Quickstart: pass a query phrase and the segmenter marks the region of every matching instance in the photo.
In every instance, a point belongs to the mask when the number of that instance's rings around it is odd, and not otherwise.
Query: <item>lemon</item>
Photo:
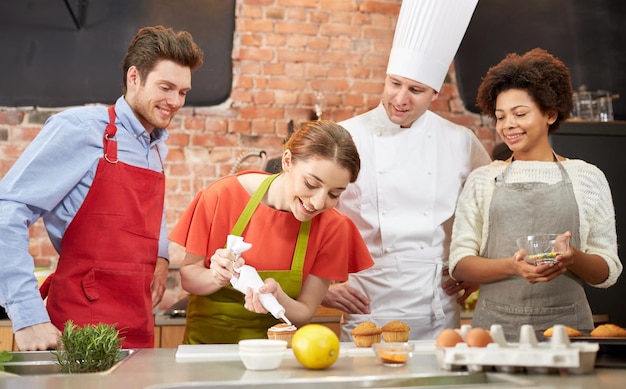
[[[339,340],[336,334],[332,330],[325,326],[318,324],[308,324],[297,330],[292,339],[292,350],[297,360],[306,368],[318,370],[330,367],[336,360],[339,354]]]

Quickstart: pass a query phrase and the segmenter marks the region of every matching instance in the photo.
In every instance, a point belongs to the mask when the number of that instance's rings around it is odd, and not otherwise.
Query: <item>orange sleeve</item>
[[[198,255],[206,255],[207,244],[206,239],[208,239],[211,225],[212,216],[206,205],[202,200],[203,196],[202,190],[195,197],[183,213],[175,226],[172,230],[169,236],[170,240],[185,247],[186,251]]]
[[[214,182],[209,186],[198,193],[183,213],[169,235],[170,240],[185,247],[187,252],[203,256],[210,256],[219,248],[224,247],[227,236],[247,201],[247,194],[238,184],[233,185],[237,177],[223,177]]]
[[[196,195],[171,232],[170,240],[185,247],[186,252],[207,257],[225,245],[227,237],[249,199],[250,195],[237,183],[235,177],[225,177],[216,181]],[[346,280],[349,273],[356,272],[371,267],[374,262],[354,222],[334,208],[314,217],[311,227],[303,271],[303,279],[310,273],[322,278],[340,281]],[[260,205],[256,210],[243,234],[244,240],[252,244],[252,248],[243,255],[246,263],[260,270],[285,270],[290,269],[300,223],[290,212],[284,212]]]
[[[314,244],[308,246],[307,256],[314,255],[315,259],[310,273],[322,278],[340,281],[346,281],[349,273],[354,273],[371,267],[374,263],[370,253],[358,229],[352,220],[337,210],[333,209],[323,213],[317,228],[316,236],[311,236],[314,240]],[[318,249],[315,255],[308,251]]]

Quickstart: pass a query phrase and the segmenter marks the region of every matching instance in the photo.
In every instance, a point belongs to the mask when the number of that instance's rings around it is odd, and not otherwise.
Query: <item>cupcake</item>
[[[569,338],[576,337],[582,337],[582,333],[576,329],[572,328],[573,327],[564,326],[566,333],[567,334]],[[553,333],[554,327],[550,327],[543,332],[543,336],[549,338],[553,337]]]
[[[382,337],[385,342],[406,342],[409,340],[410,328],[408,325],[401,321],[396,320],[388,323],[382,327]]]
[[[626,337],[626,329],[614,324],[603,324],[598,326],[593,330],[591,331],[590,336],[593,337]]]
[[[375,343],[380,343],[381,339],[382,329],[376,326],[376,324],[372,322],[363,322],[353,329],[351,333],[352,333],[353,341],[357,347],[371,347]]]
[[[293,336],[298,329],[293,325],[288,324],[284,323],[280,323],[275,325],[268,329],[267,334],[268,339],[279,340],[283,340],[287,341],[287,347],[291,347],[291,341]]]

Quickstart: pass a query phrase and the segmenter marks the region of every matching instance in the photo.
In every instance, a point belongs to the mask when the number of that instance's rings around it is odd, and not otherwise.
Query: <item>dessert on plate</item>
[[[596,327],[590,334],[591,337],[626,337],[626,329],[623,328],[614,324],[603,324]]]
[[[569,338],[576,337],[581,337],[582,333],[576,329],[566,326],[564,326],[566,332]],[[553,333],[553,327],[550,327],[543,332],[543,336],[548,337],[552,337]]]
[[[291,347],[291,341],[293,337],[297,330],[297,328],[293,325],[288,324],[284,323],[279,323],[269,328],[267,332],[268,339],[279,340],[283,340],[287,341],[287,347]]]

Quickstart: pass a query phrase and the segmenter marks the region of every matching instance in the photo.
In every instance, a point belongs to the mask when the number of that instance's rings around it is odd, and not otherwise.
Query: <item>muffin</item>
[[[375,343],[380,343],[381,341],[382,329],[372,322],[363,322],[353,329],[351,333],[352,333],[353,341],[357,347],[371,347]]]
[[[626,329],[613,324],[603,324],[596,327],[590,334],[591,337],[626,337]]]
[[[576,329],[566,326],[564,326],[566,332],[569,338],[576,337],[581,337],[582,333]],[[548,338],[552,337],[553,333],[553,327],[550,327],[543,332],[543,336]]]
[[[280,323],[275,325],[268,329],[267,334],[268,339],[277,340],[283,340],[287,341],[287,347],[291,347],[291,342],[293,337],[297,330],[297,329],[294,325],[290,325],[285,323]]]
[[[407,342],[409,338],[410,331],[410,327],[402,321],[397,320],[389,322],[382,327],[382,337],[385,342]]]

